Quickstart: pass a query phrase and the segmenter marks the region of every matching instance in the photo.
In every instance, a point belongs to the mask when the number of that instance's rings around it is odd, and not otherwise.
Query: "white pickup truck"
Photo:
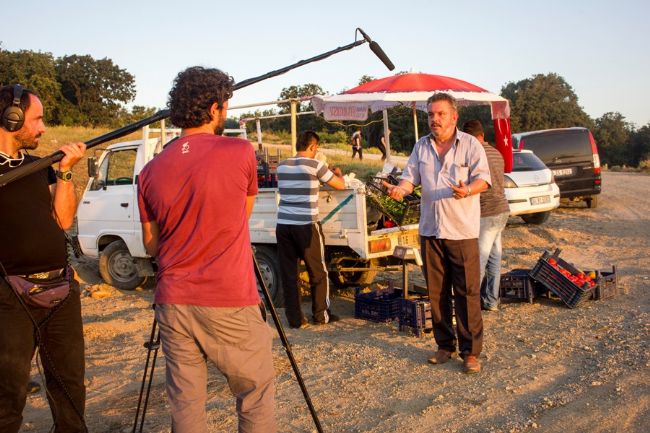
[[[160,138],[150,138],[152,130],[145,128],[143,139],[113,144],[107,147],[98,159],[88,158],[89,180],[77,211],[78,239],[83,255],[99,258],[100,273],[105,282],[121,289],[130,290],[143,283],[146,278],[154,275],[154,267],[143,246],[136,191],[138,174],[162,147]],[[381,266],[390,264],[394,248],[398,245],[418,246],[418,224],[374,230],[379,216],[366,207],[365,185],[357,179],[350,179],[345,190],[334,190],[324,185],[320,192],[319,209],[325,237],[325,246],[331,280],[338,286],[370,283]],[[282,298],[278,259],[276,249],[275,227],[279,194],[277,188],[260,188],[249,223],[251,240],[262,272],[274,302],[281,304]],[[162,131],[161,135],[167,139],[171,136]]]

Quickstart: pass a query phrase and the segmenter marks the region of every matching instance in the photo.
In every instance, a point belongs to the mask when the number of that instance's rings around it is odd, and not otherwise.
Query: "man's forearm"
[[[54,217],[61,229],[65,230],[69,229],[72,225],[76,211],[76,205],[77,205],[75,189],[73,183],[69,181],[67,182],[59,179],[56,183],[53,201]]]
[[[397,185],[405,191],[405,194],[403,195],[407,195],[412,193],[414,189],[414,185],[410,182],[405,180],[400,180],[399,184]]]
[[[481,179],[476,179],[468,185],[471,191],[471,195],[475,195],[485,191],[489,188],[489,185],[485,180]]]
[[[246,201],[245,207],[246,215],[247,218],[250,218],[251,215],[253,210],[256,196],[247,196]]]
[[[157,255],[159,236],[159,229],[158,224],[154,221],[142,222],[142,230],[143,244],[148,255],[154,257]]]

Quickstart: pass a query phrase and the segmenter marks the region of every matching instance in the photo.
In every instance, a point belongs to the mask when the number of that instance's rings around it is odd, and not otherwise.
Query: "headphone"
[[[13,104],[5,109],[2,115],[2,125],[7,131],[12,132],[20,130],[24,123],[25,118],[23,109],[20,106],[21,99],[23,94],[23,87],[19,84],[15,84],[13,90]]]

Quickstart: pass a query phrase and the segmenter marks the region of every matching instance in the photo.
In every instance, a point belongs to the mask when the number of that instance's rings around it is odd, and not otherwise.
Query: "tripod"
[[[157,356],[160,345],[160,332],[157,326],[157,321],[154,317],[149,341],[144,343],[144,347],[147,348],[147,354],[140,392],[132,433],[142,433],[153,377]],[[282,343],[284,347],[304,397],[318,432],[323,433],[323,430],[312,402],[301,375],[284,330],[272,301],[271,297],[260,270],[255,255],[253,254],[254,269],[257,281],[262,291]],[[145,395],[145,383],[148,377],[148,381]],[[138,431],[138,421],[140,422]]]

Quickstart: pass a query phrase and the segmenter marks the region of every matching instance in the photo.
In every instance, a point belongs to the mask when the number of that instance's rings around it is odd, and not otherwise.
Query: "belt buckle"
[[[26,275],[25,278],[37,280],[48,280],[57,277],[61,276],[64,272],[66,268],[59,268],[54,270],[34,273],[32,274]]]

